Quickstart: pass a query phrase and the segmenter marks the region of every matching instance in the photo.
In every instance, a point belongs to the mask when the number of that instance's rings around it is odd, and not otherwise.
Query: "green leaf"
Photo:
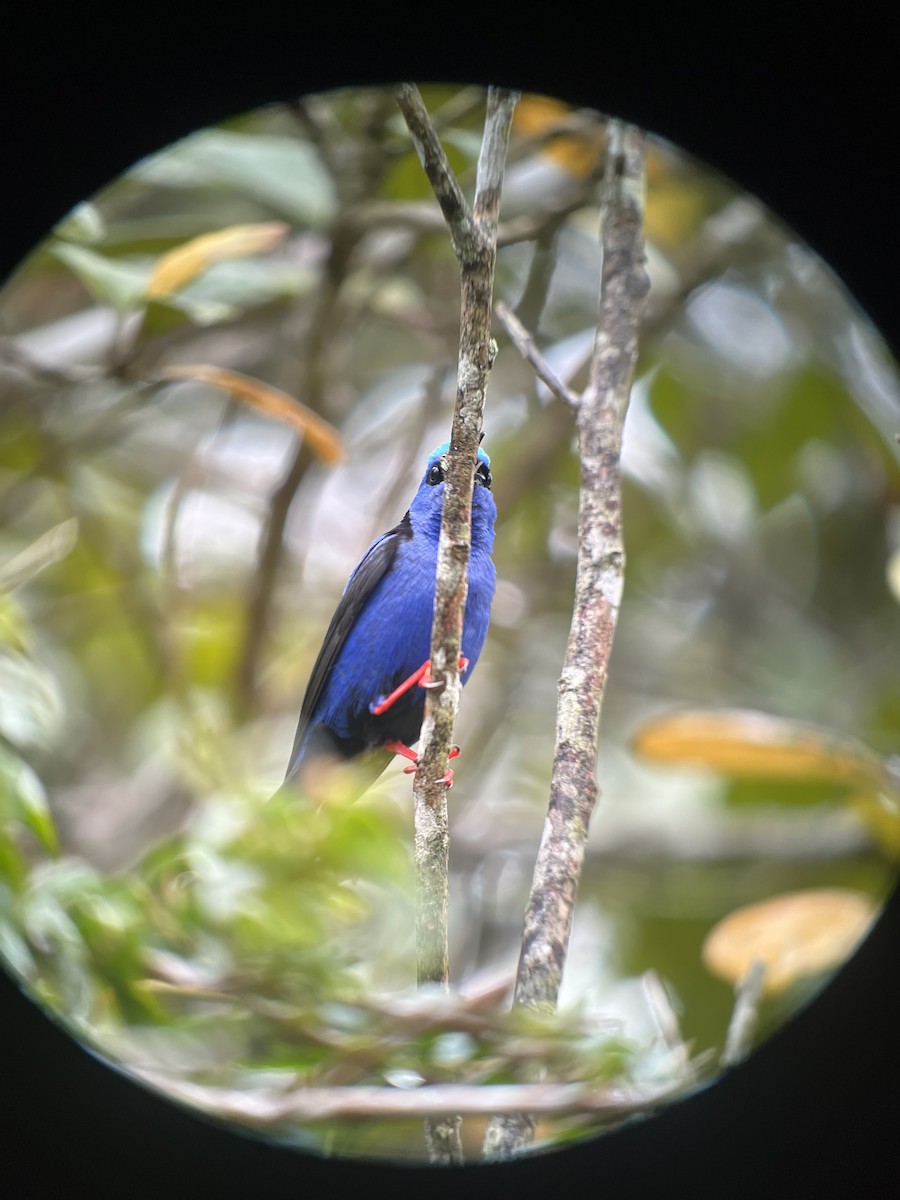
[[[242,262],[218,264],[182,291],[148,302],[142,325],[142,336],[155,336],[187,322],[203,327],[231,320],[247,309],[281,299],[292,299],[308,292],[313,282],[313,274],[280,264],[247,260]]]
[[[52,254],[75,273],[96,301],[109,305],[124,314],[142,307],[144,289],[150,273],[150,264],[139,264],[126,260],[111,260],[85,247],[66,243],[60,243],[52,247]]]
[[[45,790],[39,778],[30,766],[14,754],[0,747],[0,822],[5,823],[12,821],[23,825],[33,833],[48,852],[55,854],[59,852],[59,839],[48,804]]]
[[[26,941],[13,926],[0,916],[0,956],[8,967],[24,981],[33,978],[35,971],[35,965]]]
[[[0,595],[0,647],[9,647],[19,652],[27,652],[31,642],[33,633],[31,624],[21,607],[12,596],[7,593]]]
[[[140,334],[141,338],[151,338],[159,336],[176,328],[182,328],[192,323],[190,315],[185,304],[172,302],[183,298],[174,296],[163,300],[153,300],[148,303],[142,318]]]
[[[142,322],[141,332],[143,336],[154,336],[187,322],[200,327],[212,326],[232,319],[240,314],[240,307],[212,300],[206,300],[180,293],[171,295],[163,300],[153,300],[149,302]]]
[[[332,182],[315,151],[303,141],[276,135],[255,135],[222,130],[206,130],[193,135],[160,154],[139,164],[132,173],[132,177],[155,186],[184,187],[214,186],[231,188],[264,204],[273,210],[307,226],[322,227],[330,220],[336,206]]]
[[[57,226],[54,232],[60,237],[68,241],[83,244],[92,244],[100,241],[106,236],[106,226],[101,214],[93,203],[85,201],[74,208]]]
[[[470,166],[477,163],[481,148],[482,136],[479,131],[450,127],[441,134],[446,149],[447,145],[453,147],[469,161],[464,165]],[[454,169],[459,172],[461,164]]]
[[[24,854],[2,827],[3,823],[2,813],[0,816],[0,880],[2,884],[0,891],[4,891],[9,894],[20,894],[28,884],[28,865],[25,860]]]
[[[0,655],[0,734],[16,746],[32,745],[49,746],[59,731],[65,718],[64,703],[57,678],[47,669],[38,665],[33,659],[7,648]]]
[[[182,298],[198,303],[215,304],[241,309],[246,309],[281,298],[295,298],[309,293],[317,278],[312,271],[261,259],[248,258],[240,261],[220,262],[209,268],[202,277],[190,283],[181,294]]]
[[[13,557],[0,566],[0,591],[7,591],[29,581],[49,566],[67,556],[75,545],[78,533],[78,522],[76,518],[70,518],[54,526]]]
[[[434,194],[427,176],[415,151],[411,150],[407,153],[399,156],[386,175],[383,190],[385,196],[392,199],[413,201],[422,200],[434,202]],[[460,151],[444,134],[442,140],[448,161],[456,174],[465,171],[469,164],[468,156]]]

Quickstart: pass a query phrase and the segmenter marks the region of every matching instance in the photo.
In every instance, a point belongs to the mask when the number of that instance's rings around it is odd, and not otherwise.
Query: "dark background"
[[[63,214],[137,159],[197,127],[272,100],[339,85],[387,82],[403,77],[505,82],[617,113],[671,139],[756,193],[826,259],[897,351],[895,140],[889,119],[893,88],[887,65],[888,32],[856,11],[830,28],[817,15],[815,28],[780,23],[722,29],[632,12],[633,29],[555,9],[515,41],[505,23],[479,9],[476,29],[461,31],[448,9],[403,36],[386,16],[375,31],[354,29],[347,13],[331,28],[289,27],[262,6],[241,10],[239,24],[208,9],[196,25],[161,9],[132,13],[98,14],[64,29],[42,14],[43,29],[15,3],[5,10],[2,159],[5,168],[0,268],[3,278]],[[823,995],[731,1075],[655,1119],[563,1153],[514,1165],[447,1173],[305,1158],[221,1129],[150,1095],[91,1058],[0,976],[0,1073],[4,1111],[0,1174],[2,1193],[12,1198],[54,1195],[281,1196],[343,1194],[362,1188],[410,1195],[426,1181],[430,1194],[530,1194],[585,1185],[608,1196],[681,1195],[896,1195],[897,1074],[900,1066],[900,992],[893,962],[900,939],[900,900],[895,893],[868,942]]]

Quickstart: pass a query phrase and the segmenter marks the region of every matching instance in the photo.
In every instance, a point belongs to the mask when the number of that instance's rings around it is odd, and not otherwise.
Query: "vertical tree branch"
[[[579,547],[572,622],[558,692],[556,742],[549,805],[525,917],[513,1004],[553,1010],[556,1004],[571,931],[575,899],[582,866],[591,814],[597,797],[596,764],[601,706],[624,581],[624,556],[621,519],[620,456],[623,426],[637,357],[639,321],[649,285],[644,263],[643,236],[644,136],[639,130],[615,123],[604,178],[600,309],[589,383],[578,404],[577,419],[580,461]],[[517,1115],[494,1118],[488,1129],[484,1149],[486,1157],[507,1158],[533,1139],[534,1118]]]
[[[449,978],[448,924],[449,836],[446,785],[439,781],[446,771],[461,689],[458,665],[467,588],[467,571],[470,551],[472,495],[487,380],[495,352],[490,333],[499,205],[511,123],[517,95],[503,89],[489,88],[484,133],[477,171],[475,201],[470,212],[416,87],[402,84],[395,93],[422,163],[446,219],[461,273],[461,314],[457,396],[445,473],[445,487],[437,564],[430,673],[444,687],[428,691],[421,735],[422,746],[414,785],[417,898],[417,970],[419,984],[435,984],[446,989]],[[458,1116],[426,1121],[426,1140],[432,1162],[463,1162]]]

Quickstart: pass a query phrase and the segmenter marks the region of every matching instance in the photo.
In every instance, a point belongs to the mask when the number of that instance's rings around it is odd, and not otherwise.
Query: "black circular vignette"
[[[892,147],[885,137],[890,87],[877,59],[884,31],[864,29],[855,46],[846,28],[791,30],[781,16],[775,30],[691,30],[683,15],[672,38],[646,13],[614,31],[600,17],[586,30],[572,13],[564,31],[528,30],[521,46],[499,16],[491,25],[480,11],[476,47],[464,46],[445,11],[440,27],[403,43],[394,30],[353,32],[348,19],[328,28],[292,30],[255,10],[258,27],[207,18],[196,31],[163,22],[144,45],[145,30],[134,35],[140,50],[112,54],[127,36],[44,30],[20,34],[3,81],[6,179],[1,267],[4,278],[60,217],[136,160],[192,130],[271,100],[340,85],[388,82],[397,78],[493,80],[555,95],[628,117],[687,149],[763,199],[831,265],[896,350],[900,342],[892,280],[896,267],[894,197],[888,183]],[[0,1170],[3,1195],[15,1200],[52,1194],[193,1197],[343,1195],[356,1188],[442,1195],[534,1195],[583,1184],[614,1197],[669,1195],[786,1196],[896,1194],[890,1134],[898,1114],[896,1076],[900,1061],[900,990],[893,964],[900,938],[900,899],[895,890],[871,936],[823,994],[733,1072],[658,1116],[562,1151],[511,1164],[443,1171],[309,1157],[235,1132],[163,1100],[88,1054],[0,973],[0,1067],[5,1113]],[[447,53],[429,43],[447,37]]]

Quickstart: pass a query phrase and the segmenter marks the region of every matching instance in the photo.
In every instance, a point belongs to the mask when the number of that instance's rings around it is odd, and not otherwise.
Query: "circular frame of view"
[[[864,936],[893,877],[900,846],[899,688],[900,468],[895,440],[900,382],[884,345],[825,265],[755,199],[662,139],[554,99],[466,85],[336,90],[244,114],[148,157],[62,220],[0,293],[0,677],[0,952],[6,970],[79,1041],[163,1095],[283,1144],[326,1155],[454,1164],[545,1151],[654,1112],[739,1061],[818,992]],[[389,750],[418,739],[419,764]]]

